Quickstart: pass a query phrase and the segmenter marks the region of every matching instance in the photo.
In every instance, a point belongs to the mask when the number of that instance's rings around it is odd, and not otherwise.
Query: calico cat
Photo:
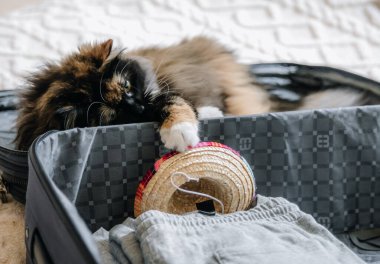
[[[292,105],[276,102],[264,88],[254,84],[247,67],[238,63],[231,52],[214,40],[201,36],[186,40],[172,46],[143,48],[129,51],[113,48],[113,41],[109,40],[102,43],[82,45],[78,51],[64,58],[59,63],[50,63],[29,79],[29,86],[22,95],[20,112],[17,122],[17,135],[15,142],[18,149],[27,150],[36,137],[50,130],[62,130],[70,128],[154,121],[159,122],[161,139],[167,148],[183,151],[199,142],[198,131],[198,117],[212,117],[224,115],[249,115],[277,111],[363,105],[365,96],[355,91],[345,89],[320,91],[305,96],[302,101]],[[380,98],[372,99],[367,104],[380,103]]]
[[[61,130],[69,128],[154,121],[159,122],[161,139],[167,148],[183,151],[189,146],[193,146],[199,142],[198,131],[198,113],[209,116],[219,116],[223,113],[234,115],[261,113],[270,111],[271,105],[268,95],[262,88],[254,85],[246,67],[236,62],[232,53],[214,40],[204,37],[196,37],[189,40],[185,40],[176,45],[164,48],[156,47],[146,48],[129,51],[114,49],[112,39],[99,44],[86,44],[81,46],[78,51],[66,57],[58,63],[47,64],[42,70],[34,74],[29,80],[30,87],[22,94],[20,114],[17,123],[17,136],[15,141],[18,149],[27,150],[35,138],[47,131],[55,129]]]

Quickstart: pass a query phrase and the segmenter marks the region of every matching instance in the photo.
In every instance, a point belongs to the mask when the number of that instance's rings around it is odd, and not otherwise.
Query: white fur
[[[219,108],[211,106],[205,106],[197,108],[198,115],[199,119],[216,118],[223,117],[224,115],[222,111]]]
[[[160,133],[161,139],[165,146],[167,148],[176,150],[180,152],[184,152],[189,146],[195,146],[200,140],[198,134],[198,125],[194,123],[188,122],[181,122],[174,125],[169,129],[165,128],[160,128]]]
[[[159,88],[157,82],[157,78],[150,60],[142,57],[136,56],[127,56],[127,53],[122,53],[121,56],[125,58],[132,59],[139,63],[140,67],[144,70],[145,74],[145,95],[149,95],[153,98],[158,94],[160,89]]]
[[[331,108],[346,107],[351,106],[360,105],[363,97],[363,94],[357,91],[344,89],[329,89],[331,90],[322,91],[306,96],[303,100],[303,104],[299,109],[312,109]]]

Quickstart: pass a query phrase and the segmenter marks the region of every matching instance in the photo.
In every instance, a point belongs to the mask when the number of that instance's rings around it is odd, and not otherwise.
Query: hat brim
[[[156,162],[153,169],[148,172],[140,183],[136,194],[135,201],[134,212],[136,217],[142,213],[149,210],[156,210],[176,214],[182,214],[196,210],[196,203],[203,201],[207,199],[201,196],[183,193],[171,184],[171,175],[176,172],[181,172],[200,180],[196,183],[187,181],[185,177],[175,177],[174,182],[182,188],[210,195],[222,201],[225,213],[229,213],[247,209],[250,205],[255,194],[255,186],[253,173],[249,165],[239,153],[232,149],[222,144],[213,142],[203,142],[185,152],[181,153],[173,152],[166,155]],[[221,209],[219,205],[215,204],[216,210],[220,212]]]

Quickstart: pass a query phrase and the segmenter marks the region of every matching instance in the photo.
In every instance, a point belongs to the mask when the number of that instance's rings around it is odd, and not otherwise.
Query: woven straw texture
[[[196,210],[196,203],[209,199],[198,195],[184,193],[178,190],[172,185],[171,178],[175,172],[182,172],[194,178],[198,178],[199,182],[187,181],[186,177],[173,177],[173,182],[178,186],[184,189],[206,194],[210,195],[220,200],[224,206],[224,214],[247,209],[251,203],[255,193],[255,189],[253,173],[244,159],[235,151],[221,144],[212,142],[203,142],[185,153],[172,153],[163,157],[155,163],[154,172],[149,171],[141,182],[138,189],[135,200],[135,216],[152,209],[177,214],[182,214]],[[215,202],[215,207],[218,212],[222,212],[220,206]]]

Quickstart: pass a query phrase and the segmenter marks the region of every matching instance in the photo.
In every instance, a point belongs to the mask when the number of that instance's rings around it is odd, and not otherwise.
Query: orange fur
[[[116,104],[120,102],[122,100],[123,92],[121,86],[120,88],[120,84],[114,81],[109,81],[111,82],[107,82],[107,91],[104,96],[107,101],[108,102],[112,104]]]
[[[179,101],[172,105],[168,107],[169,116],[167,117],[161,126],[161,128],[166,129],[170,129],[172,126],[181,122],[186,122],[197,123],[197,120],[195,114],[193,110],[189,105],[184,102]]]
[[[228,114],[239,115],[263,113],[271,110],[271,103],[268,95],[263,88],[252,84],[253,80],[246,67],[238,63],[232,53],[227,50],[216,41],[206,37],[197,37],[182,42],[179,44],[163,48],[159,47],[155,47],[143,49],[138,49],[130,52],[129,56],[143,56],[151,61],[156,72],[158,81],[162,88],[172,89],[179,92],[182,96],[193,103],[195,107],[210,105],[223,109]],[[223,97],[226,98],[224,102]]]

